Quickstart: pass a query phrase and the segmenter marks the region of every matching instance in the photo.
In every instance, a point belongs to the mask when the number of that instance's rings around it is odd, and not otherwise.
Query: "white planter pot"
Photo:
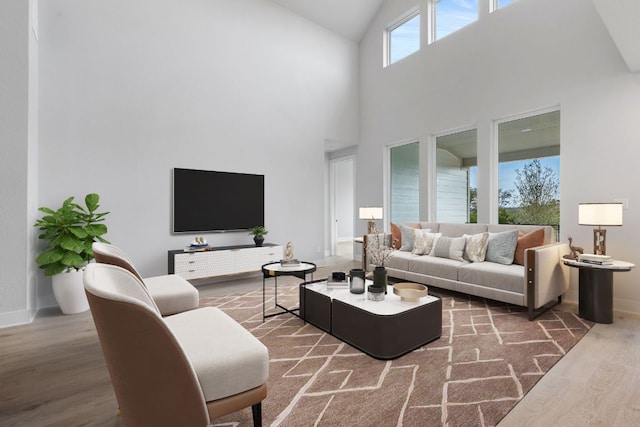
[[[52,277],[53,293],[64,315],[65,314],[72,314],[84,312],[89,309],[89,307],[84,288],[83,281],[83,270],[61,273]]]

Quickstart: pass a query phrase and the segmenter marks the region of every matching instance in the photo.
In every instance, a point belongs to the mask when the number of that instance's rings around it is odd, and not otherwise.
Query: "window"
[[[503,122],[498,124],[499,164],[499,223],[550,225],[556,229],[556,240],[559,236],[560,210],[560,177],[559,173],[560,163],[560,111],[553,111],[545,113]]]
[[[401,224],[406,221],[418,221],[419,217],[419,146],[418,142],[397,146],[390,148],[390,222],[397,224]]]
[[[515,0],[497,0],[497,9],[501,8],[513,2]]]
[[[385,66],[392,64],[412,54],[420,49],[420,16],[418,10],[414,10],[387,29],[386,34],[387,44],[386,48],[387,54]]]
[[[434,12],[434,24],[435,30],[434,32],[435,40],[438,40],[474,22],[478,19],[478,0],[433,0]]]
[[[460,223],[477,222],[477,129],[473,129],[436,137],[436,162],[437,166],[436,177],[436,217],[438,222]]]

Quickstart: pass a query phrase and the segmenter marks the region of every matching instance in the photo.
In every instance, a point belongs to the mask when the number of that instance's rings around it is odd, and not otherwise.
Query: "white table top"
[[[362,294],[354,294],[350,292],[348,288],[334,288],[328,289],[326,285],[326,281],[310,283],[305,285],[308,289],[327,296],[332,299],[337,300],[378,315],[392,315],[404,312],[420,306],[434,302],[439,299],[431,295],[426,296],[415,302],[401,301],[400,297],[394,294],[392,286],[388,286],[384,301],[372,301],[367,299],[367,293],[366,288],[373,283],[371,280],[365,280],[365,292]]]
[[[263,266],[263,269],[276,272],[300,272],[314,269],[316,266],[312,264],[304,262],[300,262],[299,265],[293,266],[282,266],[280,262],[273,262],[275,263],[268,264]]]
[[[589,268],[606,270],[623,271],[628,271],[635,267],[635,264],[623,261],[615,260],[612,261],[612,264],[608,264],[600,265],[596,264],[577,261],[578,260],[563,259],[562,261],[567,265],[575,267],[584,268]]]

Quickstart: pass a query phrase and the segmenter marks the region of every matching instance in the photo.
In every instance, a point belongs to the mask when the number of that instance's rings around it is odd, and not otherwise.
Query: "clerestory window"
[[[386,54],[384,66],[392,64],[416,52],[420,49],[420,17],[419,10],[415,9],[410,12],[399,19],[393,24],[386,29]]]
[[[433,0],[434,15],[434,40],[438,40],[474,22],[478,19],[478,0]]]

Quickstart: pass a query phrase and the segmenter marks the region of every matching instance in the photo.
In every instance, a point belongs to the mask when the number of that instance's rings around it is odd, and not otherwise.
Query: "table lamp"
[[[594,254],[599,255],[606,255],[606,230],[601,226],[622,226],[623,210],[623,203],[579,203],[579,225],[589,225],[599,227],[593,229],[594,235]]]
[[[368,220],[368,229],[367,234],[373,234],[375,230],[375,220],[383,218],[383,207],[359,207],[359,219]]]

